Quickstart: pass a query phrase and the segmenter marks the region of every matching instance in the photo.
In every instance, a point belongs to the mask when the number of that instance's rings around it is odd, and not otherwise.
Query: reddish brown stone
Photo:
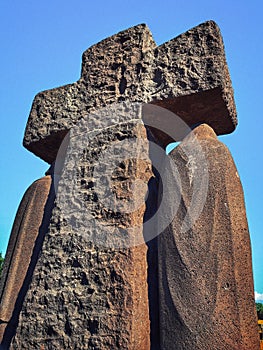
[[[208,125],[201,125],[185,138],[181,144],[171,152],[171,157],[175,163],[180,176],[181,186],[181,203],[174,219],[167,229],[159,237],[159,276],[161,344],[161,349],[168,349],[187,350],[193,348],[199,350],[259,350],[259,342],[254,297],[250,241],[242,188],[237,170],[227,147],[218,140],[213,130]],[[186,215],[189,209],[194,189],[198,184],[202,195],[196,199],[200,202],[204,199],[204,205],[197,220],[188,227],[184,226]],[[200,151],[196,153],[196,142],[200,145],[204,158],[200,164]],[[206,184],[198,181],[206,176],[206,168],[208,177],[208,185],[206,194]],[[191,214],[193,215],[198,203],[194,204]]]
[[[1,278],[0,295],[0,319],[5,322],[0,325],[0,343],[3,347],[6,345],[7,339],[14,329],[16,325],[17,319],[16,313],[21,305],[22,290],[25,286],[29,266],[32,261],[32,257],[36,241],[40,232],[43,221],[45,208],[50,190],[51,182],[51,176],[45,176],[32,184],[26,192],[19,206],[13,226],[8,246],[3,270],[3,274]]]
[[[73,143],[68,149],[67,159],[75,159],[75,167],[79,186],[75,187],[76,177],[72,179],[71,162],[64,161],[63,175],[60,180],[56,201],[48,231],[43,244],[42,253],[35,269],[31,284],[24,302],[15,336],[12,341],[13,349],[34,349],[41,345],[56,349],[121,349],[126,350],[139,349],[150,350],[150,322],[147,277],[147,247],[143,235],[143,222],[146,205],[142,199],[146,194],[148,181],[152,175],[151,164],[147,157],[149,147],[145,128],[140,119],[133,118],[132,113],[126,113],[132,120],[127,123],[117,123],[105,131],[103,120],[95,138],[93,132],[84,132],[85,143],[81,141],[81,135],[73,139]],[[131,155],[131,141],[145,139],[145,147],[133,148],[132,159],[119,160],[113,172],[106,172],[115,159],[109,150],[112,145],[119,144],[118,139],[123,140],[121,151],[126,147],[126,154]],[[105,189],[113,194],[113,207],[107,206],[102,198],[105,190],[94,179],[94,167],[106,169],[98,173],[109,186]],[[139,201],[140,205],[130,212],[115,210],[114,203],[126,203],[132,198]],[[130,188],[135,179],[140,179],[145,182],[144,191],[134,193]],[[101,157],[102,152],[108,152],[106,157]],[[72,212],[75,221],[70,221]],[[75,158],[74,154],[81,155]]]
[[[85,143],[77,137],[78,156],[75,168],[77,175],[77,188],[69,175],[72,162],[64,163],[63,177],[59,184],[62,188],[58,195],[41,255],[34,271],[33,278],[21,311],[18,326],[12,344],[14,349],[24,349],[42,346],[65,349],[76,349],[80,344],[89,349],[148,349],[154,346],[150,342],[149,302],[154,309],[153,301],[149,300],[148,290],[151,283],[147,269],[147,247],[144,241],[140,246],[129,235],[129,227],[138,227],[138,236],[143,237],[144,204],[134,212],[123,213],[106,207],[97,199],[102,191],[94,179],[93,169],[101,164],[106,168],[111,165],[111,157],[101,160],[100,155],[115,142],[140,138],[145,133],[140,112],[133,117],[128,112],[119,124],[107,125],[105,120],[110,120],[114,114],[105,113],[89,125],[88,121],[93,119],[89,113],[95,111],[97,117],[101,108],[117,102],[134,101],[156,104],[175,112],[190,126],[204,121],[211,124],[218,134],[228,133],[234,130],[237,122],[233,93],[225,59],[223,43],[219,29],[213,21],[209,21],[157,48],[149,30],[145,25],[139,25],[117,34],[93,46],[84,53],[81,78],[78,82],[38,94],[35,98],[25,132],[24,146],[49,163],[54,162],[62,140],[69,129],[73,130],[88,117]],[[140,161],[140,149],[128,162],[122,162],[113,177],[100,172],[107,184],[113,183],[115,204],[120,198],[129,201],[132,192],[130,184],[136,176],[143,178],[146,183],[153,174],[149,166]],[[163,147],[174,139],[156,130],[159,126],[150,128],[153,135]],[[76,148],[69,147],[67,156],[76,161]],[[133,242],[125,248],[114,244],[119,240]],[[79,222],[88,215],[92,217],[84,223],[84,232]],[[148,197],[142,190],[137,196],[141,199]],[[174,343],[170,342],[168,349],[173,349]],[[66,216],[74,211],[73,219]],[[148,142],[145,153],[149,157]],[[161,129],[164,120],[160,120]]]

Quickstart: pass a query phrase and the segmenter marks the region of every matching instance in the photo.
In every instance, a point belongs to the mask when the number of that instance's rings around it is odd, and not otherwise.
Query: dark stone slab
[[[209,126],[202,124],[186,137],[179,146],[172,151],[171,156],[179,173],[175,182],[178,186],[169,192],[171,207],[178,198],[180,205],[173,220],[165,231],[158,237],[160,314],[161,349],[187,350],[192,348],[200,350],[250,350],[259,349],[259,342],[254,297],[250,241],[242,188],[237,170],[227,147],[218,140],[214,132]],[[169,173],[166,180],[173,175]]]

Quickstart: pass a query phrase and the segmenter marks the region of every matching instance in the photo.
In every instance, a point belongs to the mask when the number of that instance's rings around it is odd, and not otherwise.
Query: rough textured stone
[[[93,46],[83,53],[81,79],[75,83],[39,93],[34,100],[25,133],[24,142],[24,146],[37,155],[46,161],[50,163],[54,161],[59,147],[62,140],[69,129],[90,112],[114,102],[120,102],[126,99],[131,100],[143,101],[146,94],[146,86],[144,86],[144,74],[150,80],[149,66],[153,55],[152,50],[156,45],[147,26],[142,24],[119,33]]]
[[[220,32],[216,24],[212,21],[208,21],[170,41],[156,48],[152,35],[146,25],[142,24],[119,33],[93,46],[83,54],[82,71],[80,80],[73,84],[39,93],[34,100],[24,136],[24,146],[38,156],[50,163],[54,161],[61,142],[69,129],[88,113],[111,103],[125,100],[158,104],[175,112],[191,126],[201,121],[210,124],[218,134],[230,133],[234,130],[237,122],[233,94],[224,52],[224,48]],[[172,140],[159,132],[157,136],[165,147]]]
[[[232,87],[224,51],[223,41],[218,27],[214,21],[208,21],[196,27],[156,48],[154,55],[156,58],[153,73],[154,73],[153,80],[156,84],[153,90],[150,101],[175,113],[190,126],[194,125],[201,122],[206,123],[212,127],[218,135],[230,133],[234,130],[237,123],[235,106]],[[164,146],[173,141],[166,136],[163,140]],[[161,135],[157,131],[157,137],[161,139]]]
[[[167,349],[188,350],[192,348],[203,350],[254,350],[259,349],[259,342],[254,297],[251,260],[251,249],[242,189],[238,173],[227,147],[219,141],[211,128],[203,124],[195,129],[171,154],[180,176],[181,186],[177,177],[181,197],[180,206],[174,219],[167,229],[159,237],[159,282],[160,306],[161,349]],[[197,202],[194,206],[187,221],[191,224],[186,228],[185,223],[194,191],[193,179],[201,179],[208,175],[207,192],[205,183],[200,182],[204,197],[196,197]],[[199,217],[191,222],[190,217],[194,215],[195,206],[199,205],[203,199],[204,205]],[[198,157],[201,152],[196,152],[196,141],[201,146],[204,157],[202,163]],[[175,199],[170,196],[171,205]]]
[[[26,192],[22,200],[17,213],[12,230],[6,255],[0,289],[0,319],[5,322],[0,325],[0,339],[1,349],[7,346],[18,322],[18,315],[23,303],[23,298],[28,286],[32,272],[31,270],[38,251],[37,244],[40,238],[45,232],[47,228],[44,213],[47,212],[47,200],[50,192],[51,180],[51,176],[45,176],[32,184]]]
[[[102,189],[96,183],[93,172],[96,166],[107,168],[113,160],[110,156],[111,152],[103,159],[102,154],[112,145],[121,143],[122,152],[128,139],[127,152],[131,153],[130,144],[138,139],[145,139],[147,143],[141,148],[135,146],[132,159],[121,159],[114,172],[108,176],[106,171],[101,173],[106,184],[111,184],[115,199],[125,202],[133,195],[143,198],[145,193],[133,191],[131,185],[135,178],[141,178],[146,185],[152,174],[150,161],[147,162],[148,146],[145,128],[140,118],[133,116],[131,111],[130,121],[118,123],[104,130],[102,117],[97,122],[101,124],[101,128],[97,128],[96,135],[90,130],[89,119],[87,128],[81,127],[86,142],[77,134],[70,144],[58,189],[56,203],[51,220],[49,232],[45,239],[40,259],[36,267],[33,279],[20,316],[20,322],[12,345],[14,349],[31,349],[38,348],[42,345],[48,349],[150,349],[150,324],[147,277],[147,247],[143,239],[143,218],[145,211],[144,199],[139,208],[131,213],[123,213],[104,206],[104,202],[100,200]],[[76,227],[65,213],[70,211],[77,222]],[[76,170],[77,187],[71,177],[71,170]],[[135,226],[135,236],[127,230]],[[87,219],[82,223],[83,212]],[[138,237],[141,244],[136,246]]]
[[[164,114],[154,115],[154,124],[151,107],[143,117],[137,105],[129,106],[129,102],[143,102],[147,106],[155,104],[174,112],[190,126],[202,122],[210,124],[218,134],[233,132],[236,125],[236,115],[231,84],[226,63],[222,39],[217,25],[210,20],[157,48],[146,25],[139,25],[106,39],[87,50],[83,55],[81,78],[76,83],[40,93],[35,97],[25,132],[24,146],[49,163],[55,160],[62,141],[69,130],[70,142],[62,162],[63,166],[55,205],[46,237],[20,315],[17,329],[11,345],[12,349],[95,349],[159,349],[158,336],[153,336],[153,332],[158,330],[158,304],[156,300],[158,293],[153,292],[155,267],[156,255],[156,240],[146,245],[144,219],[156,210],[155,204],[146,212],[147,185],[157,180],[151,166],[149,141],[153,138],[164,147],[171,141],[177,139],[163,133]],[[174,320],[168,312],[175,309],[173,304],[165,305],[167,286],[161,278],[162,330],[168,330]],[[172,335],[168,335],[168,348],[164,342],[163,349],[173,349],[175,342]],[[132,199],[139,201],[135,210],[120,210],[131,204]],[[121,153],[127,156],[116,164],[112,161],[113,154],[118,157]],[[112,207],[105,206],[109,192],[113,194]],[[135,178],[142,178],[144,186],[131,185]],[[166,260],[169,254],[160,263],[162,278]],[[188,334],[184,344],[188,350],[194,343],[188,343]],[[103,185],[108,191],[103,202]],[[121,149],[110,148],[118,143],[122,144]],[[95,175],[95,168],[99,168],[100,180]],[[247,297],[238,301],[246,306]],[[199,300],[195,295],[190,299],[183,299],[192,301]],[[113,165],[113,171],[109,174],[106,170]],[[161,249],[165,248],[166,241],[161,241]],[[144,123],[152,126],[147,131]],[[175,284],[170,283],[172,294]],[[216,317],[220,312],[214,307]],[[190,179],[187,173],[184,183]],[[225,256],[232,261],[230,253]],[[162,317],[167,311],[168,319]],[[223,297],[218,293],[217,301]],[[124,207],[117,207],[120,201]],[[218,252],[217,241],[214,250]],[[154,305],[157,311],[153,316]],[[137,140],[146,140],[142,144]],[[226,312],[221,302],[222,311]],[[193,249],[199,250],[197,244]]]

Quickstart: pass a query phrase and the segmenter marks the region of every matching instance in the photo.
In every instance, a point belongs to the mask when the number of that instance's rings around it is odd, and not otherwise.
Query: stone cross
[[[40,347],[67,349],[173,349],[177,330],[166,327],[167,320],[173,320],[174,304],[166,305],[166,291],[176,287],[180,271],[170,280],[164,278],[174,265],[165,267],[165,232],[160,236],[158,249],[155,224],[151,226],[152,239],[145,239],[146,218],[158,211],[154,192],[162,191],[158,175],[154,168],[153,141],[164,148],[171,142],[183,139],[187,130],[201,124],[207,124],[219,135],[233,132],[237,123],[232,87],[226,62],[223,43],[219,29],[213,21],[208,21],[157,47],[148,28],[143,24],[128,29],[104,40],[83,52],[81,78],[75,83],[39,93],[34,100],[26,128],[23,146],[50,164],[61,160],[61,175],[57,190],[57,195],[48,230],[22,309],[11,337],[4,333],[5,341],[15,349],[24,349]],[[134,211],[121,210],[118,204],[132,204],[132,198],[139,203]],[[107,201],[105,193],[112,198],[113,207],[103,207],[101,196]],[[112,156],[120,152],[127,157],[114,164]],[[137,178],[141,178],[146,186],[130,185]],[[198,336],[196,329],[186,328],[191,333],[189,340]],[[179,133],[177,116],[184,122],[183,131]],[[167,343],[163,342],[168,331],[174,333]],[[183,341],[177,343],[178,349],[185,349]],[[232,322],[232,315],[227,315],[226,322]],[[106,170],[112,166],[114,171],[109,175]],[[166,254],[173,254],[172,245]],[[248,312],[253,315],[254,310],[252,305]],[[246,295],[251,298],[251,287]],[[225,349],[234,349],[225,344]],[[248,277],[252,273],[248,266]]]
[[[24,139],[24,146],[29,150],[49,163],[55,161],[57,152],[62,140],[69,129],[90,112],[115,102],[127,101],[153,103],[170,110],[175,113],[190,126],[202,122],[206,123],[212,127],[218,135],[230,133],[235,129],[237,122],[232,86],[226,62],[223,43],[219,28],[213,21],[208,21],[192,29],[170,41],[157,47],[147,26],[143,24],[128,29],[104,40],[85,51],[82,58],[81,78],[75,83],[39,93],[34,100],[26,128]],[[162,140],[164,146],[173,140],[166,137]]]

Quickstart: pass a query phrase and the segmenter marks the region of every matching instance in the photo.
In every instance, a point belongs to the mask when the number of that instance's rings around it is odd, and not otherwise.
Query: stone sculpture
[[[213,127],[218,135],[232,132],[237,124],[236,113],[231,83],[225,57],[223,42],[217,25],[211,20],[198,26],[161,46],[157,47],[147,26],[143,25],[136,26],[104,40],[85,51],[83,55],[81,77],[78,82],[55,89],[42,92],[35,97],[26,128],[24,139],[24,146],[29,150],[49,163],[55,161],[58,149],[67,131],[88,113],[115,102],[127,101],[132,102],[153,102],[174,112],[190,125],[201,122],[206,122]],[[164,141],[164,145],[174,140],[169,139]]]
[[[18,320],[19,313],[22,307],[23,299],[27,291],[34,269],[42,243],[43,237],[47,230],[49,224],[50,214],[50,203],[52,195],[50,192],[51,182],[51,176],[47,175],[33,183],[26,192],[21,202],[14,222],[5,259],[3,274],[1,278],[0,293],[0,318],[2,322],[0,326],[0,341],[3,348],[13,334],[14,336]]]
[[[180,206],[172,222],[162,234],[158,236],[159,262],[159,276],[161,349],[188,349],[193,348],[203,350],[241,349],[246,350],[259,349],[259,343],[256,325],[256,319],[251,260],[250,240],[248,230],[242,188],[237,170],[227,147],[218,140],[212,128],[204,123],[194,129],[171,154],[179,172],[181,183],[181,201]],[[192,177],[200,178],[205,176],[203,167],[207,167],[208,183],[207,194],[204,186],[204,207],[197,220],[187,227],[184,222],[193,194]],[[200,155],[196,154],[195,147],[197,141],[201,147],[206,163],[200,161]],[[171,196],[170,203],[174,200]]]
[[[240,184],[236,179],[240,211],[236,217],[227,198],[228,212],[215,191],[228,191],[228,181],[215,188],[215,182],[207,183],[208,198],[203,207],[194,206],[184,218],[190,196],[196,198],[191,186],[194,174],[189,172],[188,161],[197,162],[199,152],[207,162],[207,174],[213,176],[218,170],[215,165],[217,150],[235,174],[235,168],[227,151],[214,136],[233,132],[237,123],[232,87],[226,62],[223,43],[219,29],[213,21],[208,21],[164,44],[157,47],[147,26],[139,25],[114,35],[91,47],[83,53],[81,78],[75,83],[39,93],[34,100],[24,136],[24,147],[54,166],[53,182],[57,195],[40,255],[34,268],[32,280],[17,316],[17,324],[12,335],[4,331],[2,347],[16,349],[144,349],[189,349],[189,344],[200,349],[204,346],[204,336],[209,336],[209,345],[202,348],[233,349],[234,343],[251,350],[257,343],[255,309],[253,305],[253,285],[249,242]],[[180,260],[180,244],[185,241],[186,258],[191,259],[192,252],[186,237],[197,232],[207,245],[210,227],[216,240],[221,229],[230,230],[230,218],[232,231],[228,231],[226,243],[213,242],[206,263],[215,263],[211,256],[225,246],[234,250],[225,254],[235,269],[223,263],[219,281],[230,298],[222,304],[224,293],[214,279],[219,276],[214,268],[210,277],[200,275],[211,272],[199,265],[204,249],[195,237],[193,248],[199,260],[186,266]],[[169,142],[183,140],[182,145],[189,145],[192,134],[197,135],[198,145],[188,159],[180,158],[180,148],[171,154],[182,178],[182,190],[175,180],[173,192],[178,200],[178,211],[158,238],[158,231],[171,211],[173,201],[163,180],[178,175],[177,169],[159,173],[160,157],[156,155],[154,143],[165,149]],[[220,338],[215,331],[214,322],[218,322],[221,331],[228,322],[234,324],[233,337]],[[188,321],[186,301],[197,302],[194,321],[181,328],[184,316]],[[198,277],[196,283],[207,283],[198,299],[194,291],[188,294],[186,288],[194,283],[194,276]],[[205,219],[206,211],[210,213],[209,202],[218,206],[221,216],[212,222]],[[225,305],[232,305],[233,297],[237,298],[238,312],[231,314],[225,313]],[[241,271],[239,254],[242,247],[247,257],[247,269]],[[237,248],[235,235],[241,222],[244,242]],[[165,197],[172,204],[166,209],[156,202],[158,190],[160,203]],[[186,236],[179,235],[177,229],[183,222]],[[187,280],[188,268],[192,269],[192,280]],[[242,275],[247,276],[248,285],[243,284]],[[179,206],[181,195],[186,207]],[[155,219],[149,229],[146,222]],[[210,145],[216,145],[210,155]],[[187,137],[191,127],[196,129]],[[10,254],[17,249],[10,246]],[[208,300],[212,306],[212,310],[207,307]],[[238,198],[230,198],[235,204]],[[173,330],[169,322],[175,322]],[[141,182],[133,182],[140,177]]]

